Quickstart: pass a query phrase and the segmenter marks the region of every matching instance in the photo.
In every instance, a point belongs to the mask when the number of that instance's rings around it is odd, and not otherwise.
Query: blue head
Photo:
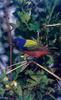
[[[22,38],[16,38],[12,40],[14,41],[13,42],[15,46],[18,50],[24,50],[25,49],[24,46],[26,42],[26,40]]]

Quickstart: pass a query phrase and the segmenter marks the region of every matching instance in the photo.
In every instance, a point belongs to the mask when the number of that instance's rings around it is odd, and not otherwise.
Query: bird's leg
[[[28,54],[24,54],[24,60],[28,60],[26,59],[30,56]]]
[[[28,63],[33,61],[34,58],[28,55],[29,54],[24,54],[24,57],[25,59]]]

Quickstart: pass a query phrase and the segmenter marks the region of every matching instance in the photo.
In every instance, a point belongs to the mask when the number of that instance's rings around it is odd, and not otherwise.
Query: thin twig
[[[61,78],[52,72],[41,65],[35,62],[31,62],[35,64],[36,64],[36,65],[44,70],[56,78],[56,79],[61,80]],[[19,66],[7,72],[6,73],[7,76],[9,74],[21,67],[24,66],[24,64],[25,64],[25,66],[24,70],[30,63],[25,63]]]
[[[12,40],[11,31],[11,27],[9,23],[9,14],[7,5],[10,4],[10,0],[5,0],[4,11],[4,17],[6,22],[7,30],[8,35],[7,33],[8,36],[8,40],[10,48],[10,65],[12,65],[12,55],[13,57],[12,52],[12,48],[13,50],[12,44]],[[10,80],[12,80],[12,75],[8,76],[10,77]],[[8,68],[7,67],[7,69],[8,69]],[[11,67],[11,69],[12,69],[12,68]]]
[[[50,74],[56,78],[56,79],[61,80],[61,78],[60,77],[53,73],[52,72],[41,65],[35,62],[32,62],[35,64],[39,67],[41,68]]]
[[[10,47],[10,65],[12,65],[12,41],[11,32],[11,28],[9,23],[9,19],[8,8],[6,7],[7,3],[5,6],[5,7],[4,11],[6,23],[7,27],[8,39]],[[8,2],[8,1],[9,0],[5,1]]]
[[[61,78],[55,74],[53,73],[52,72],[41,65],[35,62],[32,62],[35,64],[50,74],[56,78],[56,79],[61,80]],[[7,75],[16,70],[22,66],[24,66],[24,64],[27,64],[27,63],[24,63],[19,66],[7,72],[6,71],[6,75]],[[23,69],[25,69],[29,64],[29,62],[28,65]]]
[[[24,64],[21,64],[21,65],[7,72],[6,71],[6,75],[7,75],[20,68],[20,67],[24,66]],[[26,62],[25,65],[26,67],[25,68],[29,65],[29,63],[27,64]]]
[[[57,24],[53,24],[43,25],[46,27],[54,27],[61,26],[61,23],[55,23]]]
[[[13,64],[9,66],[7,66],[8,68],[16,65],[25,63],[27,61],[23,61],[21,62],[20,62]]]
[[[21,64],[25,65],[23,64],[27,63],[27,61],[24,61],[20,62],[13,64],[9,66],[6,66],[9,68],[4,70],[8,71],[11,70],[11,67],[16,66],[20,65],[19,64],[23,65]]]

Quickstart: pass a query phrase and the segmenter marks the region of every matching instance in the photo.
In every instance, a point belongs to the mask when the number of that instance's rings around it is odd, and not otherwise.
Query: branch
[[[6,72],[6,76],[7,75],[11,73],[16,70],[25,65],[25,68],[21,70],[23,71],[26,67],[27,69],[27,67],[29,64],[30,63],[25,63],[23,64],[22,64],[15,68],[11,70]]]
[[[55,77],[57,79],[61,81],[61,78],[47,69],[41,65],[37,64],[39,63],[33,62],[35,64],[39,67],[43,69],[43,70],[47,72],[51,75]]]
[[[16,66],[16,65],[25,63],[27,61],[23,61],[21,62],[20,62],[13,64],[9,66],[7,66],[8,68],[11,67]]]
[[[16,70],[22,66],[24,66],[26,64],[25,68],[23,69],[27,68],[27,66],[31,63],[34,63],[35,64],[42,69],[47,72],[58,80],[60,80],[61,82],[61,78],[52,72],[41,65],[33,61],[34,62],[29,62],[29,63],[25,62],[20,65],[17,67],[7,72],[6,73],[7,76],[9,74]],[[19,63],[18,62],[18,64],[19,64]]]
[[[11,33],[11,29],[10,25],[9,20],[8,8],[7,5],[11,3],[10,2],[9,0],[6,0],[6,3],[4,7],[4,12],[6,23],[7,27],[8,39],[10,47],[10,65],[12,65],[12,40]]]
[[[57,24],[52,24],[44,25],[42,26],[49,27],[57,27],[61,26],[61,23],[55,23]]]
[[[10,4],[10,0],[5,0],[4,8],[3,12],[4,10],[4,15],[7,27],[7,34],[8,32],[7,36],[8,34],[8,38],[10,49],[10,65],[12,65],[12,47],[13,49],[12,45],[12,41],[11,32],[11,28],[9,22],[9,13],[11,12],[8,12],[9,7],[6,7]],[[9,78],[10,76],[10,80],[12,80],[12,75],[10,74]],[[12,69],[11,67],[10,69]],[[8,69],[8,68],[7,67],[7,69]]]

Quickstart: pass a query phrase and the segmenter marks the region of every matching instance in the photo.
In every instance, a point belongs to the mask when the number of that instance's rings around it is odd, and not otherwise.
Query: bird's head
[[[26,40],[22,38],[17,38],[17,37],[13,39],[14,46],[18,49],[20,50],[23,49],[24,45],[26,41]]]

